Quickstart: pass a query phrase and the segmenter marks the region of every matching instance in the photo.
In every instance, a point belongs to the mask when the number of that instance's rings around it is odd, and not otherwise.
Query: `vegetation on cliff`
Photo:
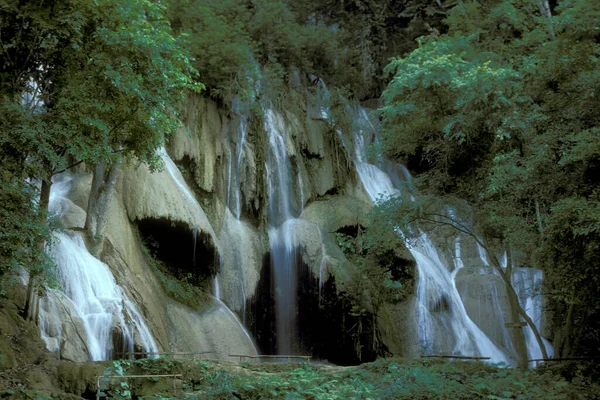
[[[540,268],[546,273],[545,292],[554,316],[556,355],[598,354],[600,325],[598,278],[600,273],[598,261],[600,209],[598,163],[600,159],[598,128],[600,120],[600,75],[598,31],[600,4],[592,1],[514,1],[482,0],[461,2],[448,13],[446,35],[436,32],[419,40],[419,47],[406,57],[393,59],[387,68],[393,79],[382,94],[384,104],[380,111],[385,131],[383,147],[387,155],[408,165],[417,175],[415,183],[422,195],[405,191],[406,197],[391,200],[380,208],[382,223],[395,216],[390,228],[419,221],[422,228],[451,227],[459,231],[470,225],[484,246],[498,254],[507,249],[519,265]],[[442,204],[455,205],[455,215],[441,216]],[[410,201],[410,195],[417,195],[417,201]]]

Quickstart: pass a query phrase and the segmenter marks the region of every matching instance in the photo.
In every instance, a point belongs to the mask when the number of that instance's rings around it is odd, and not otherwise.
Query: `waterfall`
[[[502,362],[513,364],[512,359],[490,340],[486,335],[469,317],[456,287],[455,278],[457,273],[463,266],[460,239],[455,240],[454,266],[446,264],[432,240],[423,232],[418,239],[405,242],[416,261],[418,272],[416,311],[418,322],[417,328],[421,351],[428,353],[448,351],[455,354],[489,356],[493,362]],[[391,196],[400,194],[390,176],[375,165],[368,163],[365,151],[369,136],[374,137],[377,133],[364,108],[359,107],[355,115],[357,128],[354,133],[355,145],[355,163],[357,172],[366,192],[374,203]],[[410,182],[410,175],[401,167],[402,181]],[[380,164],[384,164],[384,160],[379,160]]]
[[[265,108],[265,128],[269,141],[269,150],[265,167],[267,172],[269,220],[268,234],[271,253],[271,263],[274,275],[275,287],[276,341],[278,354],[290,354],[293,349],[294,340],[296,336],[297,292],[297,274],[296,257],[297,241],[294,233],[295,213],[294,193],[292,183],[291,165],[286,148],[285,125],[282,117],[270,108]]]
[[[116,282],[108,266],[90,254],[86,247],[81,232],[54,233],[55,244],[49,248],[49,254],[58,267],[56,273],[61,291],[48,289],[45,297],[40,300],[40,323],[41,335],[50,350],[60,351],[60,342],[62,334],[62,325],[59,321],[64,309],[71,320],[81,320],[85,333],[85,345],[92,361],[112,359],[114,350],[113,341],[115,329],[120,329],[125,346],[124,351],[133,351],[136,332],[144,352],[157,352],[158,348],[143,319],[132,302],[126,296]],[[65,211],[61,203],[70,186],[70,177],[61,175],[53,185],[50,200],[50,213]]]
[[[537,268],[514,268],[512,278],[512,282],[518,297],[521,306],[533,321],[541,335],[542,325],[543,297],[541,293],[541,287],[543,279],[543,272]],[[531,327],[526,325],[525,330],[525,335],[528,357],[530,359],[538,359],[542,358],[542,353]],[[541,338],[545,347],[549,357],[552,357],[554,352],[553,346],[544,338]]]
[[[220,285],[219,284],[218,276],[215,276],[213,286],[213,290],[214,296],[217,300],[221,301]]]
[[[241,217],[241,194],[243,159],[244,151],[248,130],[248,115],[242,113],[234,138],[227,130],[226,144],[228,158],[227,171],[227,183],[225,204],[230,213],[225,212],[223,218],[223,230],[237,233],[236,237],[244,238]],[[232,254],[232,266],[235,270],[235,274],[239,283],[239,295],[241,299],[242,306],[241,313],[243,322],[245,323],[247,302],[244,276],[243,263],[245,246],[242,246],[231,243],[230,247]],[[236,101],[234,109],[240,110],[245,108],[240,101]],[[215,296],[218,288],[219,298],[220,300],[220,289],[218,285],[218,275],[215,279]],[[224,267],[224,259],[220,258],[222,270]]]
[[[239,220],[241,216],[241,176],[243,155],[248,129],[248,117],[244,115],[240,117],[240,122],[236,131],[237,135],[234,142],[227,131],[228,161],[227,187],[226,200],[226,204],[236,219]],[[235,151],[232,150],[235,145]]]
[[[455,284],[455,278],[459,269],[463,267],[460,257],[460,241],[456,242],[457,254],[454,272],[442,261],[439,252],[427,235],[423,233],[416,241],[408,244],[409,249],[416,261],[419,275],[417,285],[417,300],[418,308],[417,313],[419,320],[418,332],[422,351],[429,353],[442,353],[449,350],[454,354],[488,356],[495,362],[513,363],[509,357],[493,343],[469,317]]]

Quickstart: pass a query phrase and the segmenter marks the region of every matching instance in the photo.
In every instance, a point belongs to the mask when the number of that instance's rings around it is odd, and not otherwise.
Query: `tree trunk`
[[[548,0],[538,0],[538,4],[539,10],[541,15],[547,18],[548,22],[548,27],[547,27],[549,35],[554,39],[555,39],[555,34],[552,23],[551,18],[552,16],[550,6]]]
[[[570,355],[572,346],[573,336],[573,331],[574,309],[575,305],[572,302],[569,306],[566,319],[565,336],[563,349],[562,347],[561,352],[561,357],[567,357]]]
[[[40,276],[43,271],[35,270],[31,270],[28,285],[26,301],[23,312],[26,320],[31,321],[37,324],[39,309],[38,293],[39,289],[39,285],[41,281]],[[42,181],[38,211],[38,222],[41,224],[46,224],[52,183],[51,179],[47,179]],[[41,255],[45,250],[45,243],[44,238],[40,236],[36,240],[35,248]]]
[[[512,284],[511,279],[512,269],[508,267],[511,265],[510,260],[507,260],[507,268],[505,272],[496,257],[492,252],[488,252],[493,265],[500,274],[504,281],[506,286],[511,306],[517,314],[517,318],[520,315],[531,329],[536,339],[537,344],[540,348],[543,358],[548,358],[547,352],[541,336],[535,324],[519,303],[517,294]],[[523,335],[523,342],[524,340],[524,334],[522,328],[515,332],[519,335]],[[487,250],[489,246],[484,246]]]
[[[94,171],[88,204],[85,228],[92,243],[92,253],[97,253],[102,243],[102,236],[106,225],[110,203],[120,171],[121,165],[120,159],[107,169],[107,163],[104,161],[97,165]]]
[[[511,279],[512,273],[512,255],[509,248],[507,251],[507,256],[506,269],[504,270],[500,269],[499,271],[505,283],[511,311],[511,322],[520,322],[520,316],[519,311],[520,305],[518,297],[512,288],[512,283]],[[512,328],[511,337],[513,337],[518,357],[518,367],[522,369],[528,369],[528,357],[526,341],[524,332],[521,327],[516,327]],[[511,283],[506,284],[507,281]]]

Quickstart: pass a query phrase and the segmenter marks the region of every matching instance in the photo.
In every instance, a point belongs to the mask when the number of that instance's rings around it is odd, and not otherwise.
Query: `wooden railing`
[[[184,356],[191,356],[200,355],[200,356],[208,354],[217,354],[213,351],[206,351],[204,352],[129,352],[115,353],[116,356],[123,356],[127,358],[130,356],[143,356],[139,358],[147,358],[154,355],[161,357]]]
[[[570,358],[548,358],[532,359],[528,359],[527,362],[535,362],[537,367],[540,362],[549,362],[570,361],[579,360],[577,361],[594,360],[600,360],[600,357],[572,357]],[[489,360],[491,357],[468,356],[442,355],[430,354],[432,355],[421,355],[421,358],[445,358],[458,359],[481,360]]]
[[[490,357],[478,356],[469,356],[449,355],[441,355],[431,354],[429,355],[421,355],[421,358],[445,358],[458,359],[479,360],[488,360],[492,358]]]
[[[306,360],[307,363],[310,363],[311,356],[293,355],[248,355],[230,354],[229,357],[239,357],[241,363],[244,358],[259,359],[265,358],[266,359],[287,359],[288,363],[292,359],[299,359]]]
[[[536,364],[536,368],[539,364],[539,362],[552,362],[573,361],[585,361],[596,360],[600,360],[600,357],[569,357],[565,358],[550,358],[530,359],[526,361],[531,362],[535,362]]]

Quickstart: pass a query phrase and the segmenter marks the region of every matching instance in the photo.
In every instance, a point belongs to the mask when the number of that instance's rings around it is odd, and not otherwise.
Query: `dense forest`
[[[368,149],[370,154],[404,164],[414,176],[395,197],[383,198],[372,213],[365,239],[339,235],[340,242],[369,273],[378,275],[383,254],[400,239],[397,232],[446,236],[459,232],[472,238],[485,249],[510,289],[511,268],[503,268],[498,255],[505,252],[520,265],[544,271],[543,293],[554,331],[554,357],[597,357],[600,347],[600,2],[587,0],[313,0],[0,0],[0,275],[3,295],[24,268],[31,276],[23,316],[35,320],[37,297],[42,283],[53,285],[55,265],[45,251],[58,225],[47,209],[54,176],[77,167],[94,174],[83,230],[93,252],[101,246],[111,196],[123,165],[148,164],[154,172],[166,167],[157,152],[174,135],[181,122],[181,107],[187,93],[198,93],[226,109],[234,109],[241,99],[258,119],[263,118],[260,102],[266,98],[282,110],[299,94],[293,90],[299,72],[327,84],[331,93],[331,107],[339,124],[344,124],[344,99],[374,105],[382,127],[382,137]],[[384,297],[390,274],[381,275],[379,288]]]

